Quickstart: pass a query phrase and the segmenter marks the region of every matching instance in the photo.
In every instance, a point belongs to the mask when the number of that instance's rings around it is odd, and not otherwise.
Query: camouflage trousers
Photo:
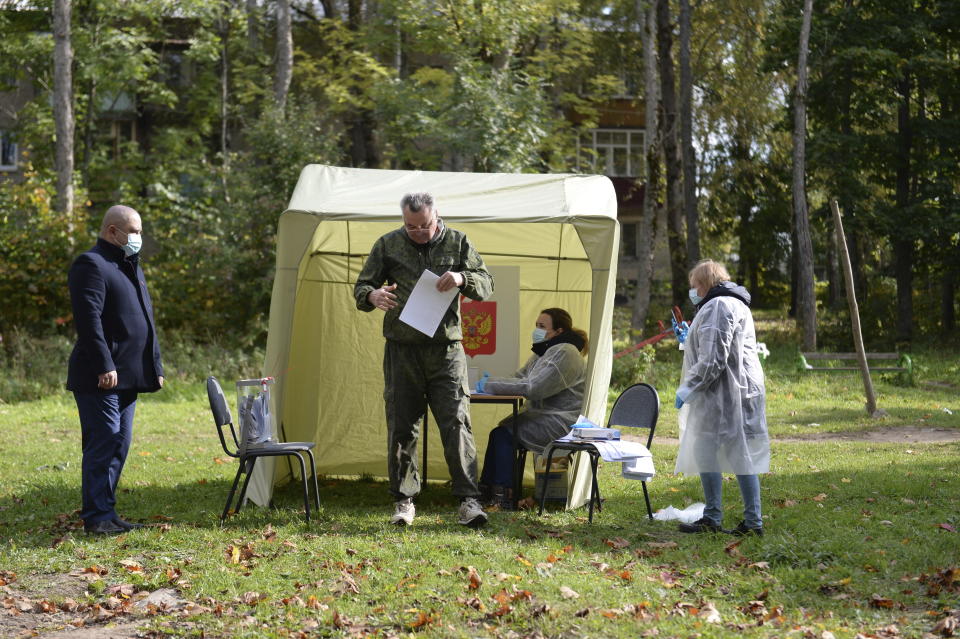
[[[421,488],[421,477],[418,461],[418,446],[421,428],[428,405],[432,411],[439,429],[445,458],[452,481],[452,493],[459,498],[479,496],[477,480],[477,453],[470,420],[466,357],[460,342],[445,344],[406,344],[387,340],[383,359],[385,387],[384,394],[388,435],[388,470],[391,492],[395,499],[418,496]]]

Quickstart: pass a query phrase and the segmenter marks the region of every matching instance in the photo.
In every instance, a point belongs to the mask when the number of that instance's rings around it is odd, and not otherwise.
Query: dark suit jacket
[[[151,301],[137,255],[127,259],[121,248],[99,238],[94,247],[77,257],[69,272],[68,282],[78,339],[69,360],[67,390],[79,392],[98,392],[98,375],[114,370],[118,371],[118,386],[112,390],[156,391],[160,388],[158,378],[163,372]]]

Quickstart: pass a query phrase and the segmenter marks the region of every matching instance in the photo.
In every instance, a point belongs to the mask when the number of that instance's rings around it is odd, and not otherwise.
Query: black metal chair
[[[627,388],[617,398],[612,408],[608,422],[608,427],[622,429],[626,427],[649,429],[646,445],[647,449],[651,447],[659,411],[660,402],[656,389],[647,383],[638,383]],[[576,441],[556,440],[546,447],[546,472],[549,473],[554,451],[584,452],[590,455],[591,463],[592,479],[589,503],[589,521],[592,522],[594,507],[602,512],[602,506],[597,477],[597,471],[600,458],[600,453],[592,443],[587,441]],[[642,480],[643,491],[649,518],[653,520],[653,515],[646,484],[646,480]],[[546,482],[544,482],[544,489],[541,493],[539,503],[539,515],[543,512],[546,493]]]
[[[241,475],[247,473],[237,501],[236,512],[240,511],[245,497],[250,477],[257,459],[261,457],[294,456],[298,459],[301,471],[301,479],[306,520],[310,521],[310,503],[305,462],[302,453],[306,453],[309,457],[317,508],[321,507],[313,452],[314,442],[274,442],[248,443],[247,436],[242,427],[239,436],[233,423],[229,407],[220,384],[215,377],[211,376],[207,379],[208,398],[223,449],[227,455],[238,458],[239,465],[220,520],[221,525],[228,514]],[[228,425],[234,449],[229,446],[223,430]]]

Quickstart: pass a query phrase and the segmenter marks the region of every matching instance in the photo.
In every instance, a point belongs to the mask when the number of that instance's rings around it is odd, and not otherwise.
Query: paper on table
[[[424,270],[409,297],[399,317],[401,321],[430,337],[434,335],[451,302],[459,293],[459,288],[454,287],[444,292],[437,290],[436,286],[439,276],[428,270]]]

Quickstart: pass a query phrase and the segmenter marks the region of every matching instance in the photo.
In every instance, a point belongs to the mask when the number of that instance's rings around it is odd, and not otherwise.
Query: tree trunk
[[[293,46],[290,11],[290,0],[277,0],[277,31],[275,76],[273,85],[275,102],[278,108],[282,111],[285,107],[292,77],[293,59]]]
[[[261,47],[260,38],[260,22],[258,0],[246,0],[246,8],[247,34],[249,54],[256,56],[259,52]]]
[[[812,243],[810,231],[809,214],[805,189],[805,141],[806,131],[807,59],[813,0],[805,0],[799,46],[799,56],[797,70],[797,82],[794,100],[793,163],[792,191],[797,247],[798,311],[797,315],[802,333],[802,346],[804,351],[815,351],[817,342],[816,330],[817,326]]]
[[[636,0],[635,5],[640,25],[644,57],[645,99],[645,133],[644,137],[645,179],[641,220],[637,230],[637,244],[638,276],[633,303],[631,325],[637,340],[642,339],[650,304],[655,247],[657,204],[660,180],[660,151],[657,133],[658,93],[658,84],[655,31],[656,27],[656,3]]]
[[[220,6],[221,14],[219,27],[221,42],[220,115],[220,138],[221,172],[220,177],[225,203],[231,203],[228,179],[230,161],[229,152],[228,117],[229,83],[230,66],[229,61],[229,13],[231,9],[229,0],[224,0]]]
[[[74,161],[74,132],[75,126],[73,104],[72,70],[73,56],[71,41],[71,0],[55,0],[53,8],[54,54],[54,87],[53,106],[56,137],[55,160],[57,177],[56,186],[56,210],[67,218],[71,239],[73,229],[72,214],[74,202],[74,185],[73,181]]]
[[[379,165],[380,159],[374,137],[376,121],[371,110],[367,108],[357,108],[349,118],[348,124],[351,142],[351,160],[354,167],[362,167],[375,168]],[[348,26],[353,33],[358,33],[363,25],[363,0],[348,0]],[[351,88],[351,93],[359,96],[361,89],[355,86]]]
[[[941,325],[942,331],[946,334],[950,334],[954,332],[956,325],[954,304],[955,306],[955,288],[957,276],[957,272],[955,268],[949,267],[944,272],[942,276],[941,287]]]
[[[681,163],[677,140],[678,132],[678,117],[675,82],[672,55],[672,28],[670,14],[669,0],[657,0],[657,37],[660,72],[662,115],[660,127],[666,173],[666,199],[668,234],[671,268],[671,284],[673,304],[680,305],[686,297],[688,288],[686,262],[683,237],[683,218],[681,184]]]
[[[856,294],[859,300],[863,300],[867,299],[869,295],[868,280],[866,274],[866,269],[860,236],[859,232],[855,229],[851,229],[847,242],[853,273]],[[850,220],[856,220],[855,213],[850,213]]]
[[[901,342],[909,342],[912,338],[912,298],[914,243],[913,239],[907,235],[910,227],[909,223],[895,225],[898,230],[891,238],[894,252],[894,268],[897,287],[897,316],[896,320],[897,340]],[[910,201],[910,155],[912,147],[912,132],[910,110],[911,79],[905,70],[905,76],[896,84],[900,99],[898,110],[898,123],[896,167],[896,217],[901,220],[907,220]]]
[[[826,253],[826,257],[828,268],[828,307],[834,311],[840,309],[842,303],[841,298],[842,286],[842,282],[836,248],[832,242],[827,242]]]
[[[692,139],[692,116],[693,82],[690,55],[691,25],[691,10],[689,0],[680,0],[680,125],[683,175],[683,205],[686,222],[686,246],[688,267],[692,268],[700,259],[699,218],[696,189],[696,155]]]

